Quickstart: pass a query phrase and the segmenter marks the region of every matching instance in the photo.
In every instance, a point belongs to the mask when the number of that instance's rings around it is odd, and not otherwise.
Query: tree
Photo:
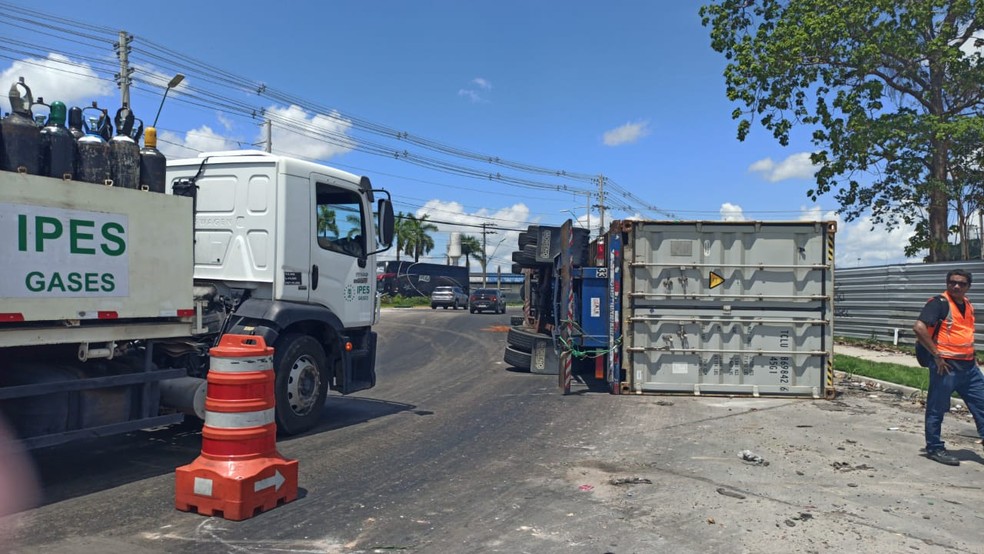
[[[394,223],[394,235],[396,243],[395,247],[396,261],[400,262],[400,255],[406,246],[409,234],[409,229],[406,223],[408,215],[402,212],[398,212],[395,216]]]
[[[435,246],[433,239],[428,233],[439,230],[437,226],[426,221],[428,217],[427,215],[417,218],[411,214],[407,214],[404,218],[404,223],[407,227],[404,245],[404,252],[409,255],[413,255],[415,263],[419,261],[420,256],[429,253]]]
[[[460,239],[461,245],[461,251],[466,261],[466,267],[470,274],[470,258],[473,257],[482,265],[484,272],[485,262],[485,255],[480,241],[477,237],[468,235],[461,235]]]
[[[953,175],[965,168],[966,148],[955,148],[969,129],[983,128],[981,112],[984,89],[984,67],[976,34],[984,29],[984,18],[976,0],[721,0],[700,8],[703,25],[711,27],[711,46],[730,60],[725,71],[728,98],[744,106],[734,110],[739,140],[745,139],[755,118],[783,145],[788,145],[790,130],[797,124],[812,129],[812,161],[818,168],[815,188],[806,192],[812,200],[832,192],[848,222],[870,213],[874,222],[891,229],[901,224],[915,224],[917,231],[906,250],[908,255],[928,247],[930,262],[949,259],[949,206],[956,193],[968,186]]]
[[[317,211],[318,215],[318,219],[317,223],[318,227],[318,236],[323,237],[328,237],[330,234],[337,238],[339,232],[336,220],[336,214],[334,210],[325,205],[319,205]]]

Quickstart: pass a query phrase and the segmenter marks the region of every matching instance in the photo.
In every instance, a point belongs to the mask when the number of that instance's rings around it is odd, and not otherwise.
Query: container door
[[[727,394],[825,396],[832,372],[833,224],[809,222],[634,222],[624,252],[625,369],[635,391]]]

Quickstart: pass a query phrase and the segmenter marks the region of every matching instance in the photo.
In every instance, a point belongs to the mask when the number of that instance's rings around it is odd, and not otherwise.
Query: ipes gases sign
[[[0,297],[32,298],[57,297],[123,297],[129,294],[128,221],[126,215],[13,204],[1,204],[0,209]]]

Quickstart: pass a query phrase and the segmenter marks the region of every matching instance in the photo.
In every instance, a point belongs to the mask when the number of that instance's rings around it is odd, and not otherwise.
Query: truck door
[[[314,234],[311,241],[311,286],[308,301],[329,307],[347,327],[367,326],[372,324],[375,305],[375,299],[369,278],[375,278],[375,268],[368,267],[366,256],[367,226],[372,222],[362,196],[356,189],[356,185],[323,175],[312,175],[312,188],[315,196],[313,204]]]

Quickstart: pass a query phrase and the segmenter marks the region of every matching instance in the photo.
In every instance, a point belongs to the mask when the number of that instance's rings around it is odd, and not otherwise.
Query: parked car
[[[464,308],[468,305],[468,295],[458,286],[437,286],[431,295],[431,308],[435,309],[440,306],[446,309],[450,307],[455,309]]]
[[[501,291],[496,289],[482,288],[474,291],[469,298],[468,306],[471,313],[475,313],[480,311],[491,310],[497,314],[506,312],[504,299]]]

